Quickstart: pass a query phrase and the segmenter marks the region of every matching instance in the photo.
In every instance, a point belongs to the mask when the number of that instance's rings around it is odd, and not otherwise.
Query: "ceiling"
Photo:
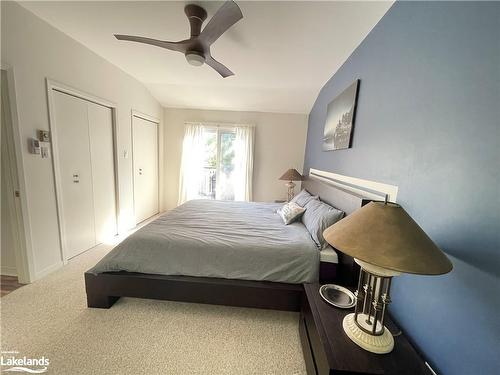
[[[309,113],[320,89],[338,69],[392,5],[392,1],[384,2],[371,1],[365,2],[314,2],[310,1],[292,2],[279,1],[275,2],[238,1],[244,17],[212,45],[212,55],[236,74],[224,79],[208,66],[194,67],[188,64],[182,54],[151,46],[115,40],[114,33],[137,35],[172,41],[186,39],[189,35],[189,24],[183,10],[188,1],[177,2],[165,1],[52,1],[21,2],[20,4],[71,37],[142,82],[164,107],[295,113]],[[207,9],[209,19],[224,2],[194,2]]]

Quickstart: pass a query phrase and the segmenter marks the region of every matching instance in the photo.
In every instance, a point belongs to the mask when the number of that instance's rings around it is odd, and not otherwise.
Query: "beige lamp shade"
[[[344,253],[367,263],[388,269],[405,273],[435,275],[449,273],[453,267],[449,259],[436,245],[402,207],[393,203],[371,202],[328,228],[323,233],[325,240],[335,248]]]
[[[301,181],[303,180],[303,176],[295,169],[288,169],[279,179],[279,180],[294,181]]]

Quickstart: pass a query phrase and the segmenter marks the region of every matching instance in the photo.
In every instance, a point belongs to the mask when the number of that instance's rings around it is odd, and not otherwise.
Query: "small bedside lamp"
[[[303,176],[295,169],[289,169],[278,179],[288,181],[286,185],[288,189],[287,196],[287,202],[291,202],[290,201],[294,196],[294,189],[296,185],[293,181],[301,181],[303,180]]]
[[[432,275],[446,274],[452,270],[452,263],[401,206],[393,203],[371,202],[328,228],[323,233],[325,240],[335,248],[344,253],[353,257],[361,268],[356,296],[357,300],[354,313],[348,314],[343,321],[343,328],[349,338],[359,346],[368,351],[379,354],[390,353],[394,345],[393,336],[383,324],[387,307],[390,302],[390,289],[392,277],[405,273]]]

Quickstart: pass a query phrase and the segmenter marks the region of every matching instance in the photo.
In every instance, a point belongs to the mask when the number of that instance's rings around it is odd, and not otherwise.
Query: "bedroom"
[[[210,46],[213,56],[235,75],[224,77],[205,54],[202,66],[192,66],[180,52],[115,38],[114,33],[176,41],[185,39],[193,32],[184,9],[190,2],[1,2],[2,136],[2,259],[1,338],[2,372],[13,366],[8,359],[23,358],[49,360],[20,366],[56,374],[81,373],[109,373],[320,374],[337,371],[364,373],[496,374],[498,365],[499,251],[500,71],[499,2],[235,2],[242,16]],[[392,282],[386,332],[393,332],[394,349],[388,354],[374,354],[357,346],[343,329],[342,316],[355,310],[330,306],[320,297],[318,281],[347,286],[355,292],[359,270],[345,248],[321,230],[309,231],[306,224],[314,209],[306,209],[294,224],[285,225],[276,210],[283,207],[294,182],[296,198],[303,187],[319,197],[310,204],[328,203],[348,215],[332,226],[347,225],[354,212],[366,212],[370,200],[386,200],[400,204],[444,256],[424,263],[427,268],[451,260],[452,272],[430,277],[410,274],[421,261],[418,257]],[[350,141],[340,149],[324,151],[329,110],[356,81]],[[106,265],[138,274],[88,273],[120,242],[119,249],[150,260]],[[178,258],[164,260],[162,247],[176,236],[193,242],[172,249]],[[200,34],[225,2],[194,2],[208,13]],[[360,237],[387,233],[364,226]],[[316,250],[314,237],[332,252]],[[206,207],[191,198],[213,198]],[[66,117],[78,125],[65,132]],[[196,28],[203,16],[191,17]],[[221,198],[256,202],[224,202]],[[196,65],[200,53],[188,58]]]

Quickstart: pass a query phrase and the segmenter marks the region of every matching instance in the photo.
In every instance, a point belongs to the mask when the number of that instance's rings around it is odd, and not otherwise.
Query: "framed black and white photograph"
[[[323,151],[346,149],[351,147],[351,140],[356,108],[357,94],[358,92],[359,80],[357,80],[353,83],[334,99],[328,106],[323,138]]]

